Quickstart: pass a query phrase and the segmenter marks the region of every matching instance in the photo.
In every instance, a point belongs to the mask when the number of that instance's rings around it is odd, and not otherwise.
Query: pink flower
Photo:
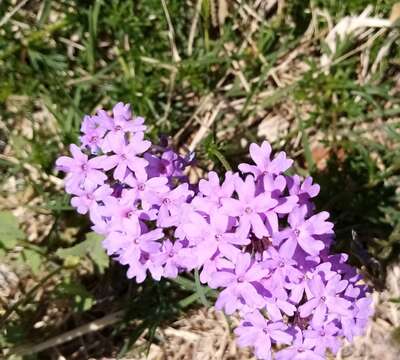
[[[272,174],[277,175],[282,173],[288,169],[292,164],[294,160],[287,159],[284,152],[278,153],[271,161],[271,154],[272,150],[270,145],[268,142],[264,141],[261,146],[253,143],[249,147],[251,159],[253,160],[256,165],[242,164],[238,165],[240,170],[245,173],[251,173],[257,178],[263,175],[268,174]]]
[[[76,144],[70,144],[70,151],[73,157],[62,156],[57,159],[56,164],[57,168],[62,171],[68,173],[65,181],[67,190],[70,193],[77,194],[86,186],[92,187],[97,185],[101,185],[107,180],[107,176],[103,172],[97,169],[101,169],[101,165],[99,163],[98,158],[93,158],[89,160],[87,155],[83,153]]]

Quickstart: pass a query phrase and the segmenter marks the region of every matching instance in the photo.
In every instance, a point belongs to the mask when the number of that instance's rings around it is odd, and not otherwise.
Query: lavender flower
[[[257,178],[263,175],[270,174],[277,175],[282,173],[288,169],[292,165],[293,161],[286,158],[286,154],[282,151],[271,160],[271,156],[272,148],[268,142],[264,141],[261,146],[254,144],[250,144],[250,155],[252,159],[256,165],[242,164],[239,165],[239,169],[244,173],[251,173]]]
[[[354,267],[347,263],[348,256],[344,254],[331,254],[331,245],[334,239],[333,225],[327,212],[316,213],[313,201],[321,189],[309,176],[303,180],[299,175],[283,175],[293,163],[283,151],[273,156],[271,147],[265,140],[261,146],[251,143],[249,151],[254,164],[239,164],[239,172],[226,172],[223,179],[213,170],[196,184],[189,184],[185,169],[193,163],[191,154],[183,156],[168,146],[168,140],[156,145],[145,139],[146,128],[143,118],[134,116],[128,104],[117,103],[110,114],[101,109],[94,116],[85,116],[81,128],[80,146],[72,144],[69,149],[73,157],[61,156],[56,163],[58,169],[66,173],[65,190],[72,195],[71,203],[81,215],[88,213],[94,231],[104,236],[103,245],[109,255],[127,267],[127,277],[142,283],[148,276],[158,281],[163,277],[175,278],[179,273],[200,270],[200,281],[220,291],[215,306],[229,315],[237,312],[242,319],[235,331],[240,346],[250,346],[259,359],[271,359],[274,351],[276,360],[307,359],[324,359],[327,351],[336,354],[344,337],[350,341],[363,332],[372,313],[370,290]]]
[[[214,274],[210,283],[210,287],[224,287],[225,289],[221,292],[215,305],[217,309],[225,309],[226,314],[231,314],[236,310],[243,308],[244,306],[248,306],[256,308],[261,308],[264,303],[262,296],[257,291],[254,283],[263,278],[268,273],[261,266],[253,262],[249,254],[239,254],[235,260],[233,272],[230,268],[225,271],[219,271]]]
[[[238,342],[239,346],[250,346],[254,347],[256,356],[260,359],[270,360],[272,357],[271,347],[273,343],[282,344],[291,344],[292,336],[286,332],[287,326],[282,322],[278,322],[268,321],[258,310],[245,315],[240,326],[235,329],[235,333],[238,337]]]
[[[236,178],[235,187],[239,199],[229,198],[222,199],[222,211],[228,215],[236,217],[239,217],[239,231],[246,237],[252,229],[257,239],[269,235],[268,231],[263,220],[263,215],[278,204],[277,200],[271,198],[268,193],[263,193],[256,195],[256,185],[253,176],[247,176],[244,182],[240,178]]]
[[[78,192],[79,193],[83,186],[94,186],[103,184],[107,180],[107,176],[100,170],[97,170],[102,168],[97,158],[89,159],[87,155],[81,152],[81,150],[76,145],[72,144],[70,147],[70,151],[73,157],[61,156],[63,157],[58,158],[56,164],[58,169],[68,173],[65,182],[67,192],[74,194]]]

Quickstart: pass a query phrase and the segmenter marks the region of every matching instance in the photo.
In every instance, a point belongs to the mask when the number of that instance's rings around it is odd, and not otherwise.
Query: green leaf
[[[89,255],[93,261],[97,266],[99,269],[100,273],[103,273],[105,269],[109,266],[109,258],[102,246],[101,243],[103,239],[102,237],[94,232],[91,232],[86,235],[86,241],[90,242],[91,246],[91,250],[89,253]]]
[[[86,236],[86,239],[82,242],[76,245],[66,249],[59,249],[56,251],[56,255],[65,260],[69,260],[67,258],[76,257],[80,258],[89,256],[102,274],[109,264],[109,258],[106,253],[101,244],[102,237],[97,234],[93,232],[89,232]]]
[[[63,282],[57,286],[56,291],[56,297],[63,298],[67,297],[73,299],[74,309],[76,311],[83,312],[91,309],[95,302],[95,300],[88,290],[87,292],[85,287],[79,283],[75,282]]]
[[[195,269],[195,281],[196,291],[198,295],[199,298],[204,306],[209,307],[210,305],[208,301],[207,300],[206,295],[205,288],[201,285],[200,280],[198,269]]]
[[[69,248],[63,249],[58,249],[55,254],[61,258],[65,259],[69,257],[83,257],[87,256],[89,245],[86,239],[85,241],[82,242]]]
[[[9,211],[0,211],[0,246],[7,249],[11,249],[15,247],[17,243],[17,241],[23,239],[25,236],[24,232],[20,228],[16,217]]]
[[[42,257],[37,251],[30,249],[25,248],[23,251],[23,255],[25,262],[32,270],[33,274],[38,274],[40,271],[40,267],[42,263]]]

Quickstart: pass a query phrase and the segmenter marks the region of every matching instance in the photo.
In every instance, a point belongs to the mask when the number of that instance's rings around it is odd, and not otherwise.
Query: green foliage
[[[335,14],[336,17],[340,18],[346,15],[354,14],[358,14],[364,10],[367,6],[372,5],[376,9],[378,9],[382,12],[387,15],[390,11],[391,7],[398,1],[394,0],[354,0],[343,2],[341,3],[335,0],[313,0],[314,5],[328,10],[330,14]]]
[[[34,275],[39,275],[41,271],[40,271],[42,267],[45,260],[41,255],[40,253],[40,249],[35,248],[37,249],[33,250],[32,248],[24,248],[22,252],[22,254],[23,260],[22,258],[23,263],[29,266],[32,271]]]
[[[16,245],[19,240],[23,239],[25,235],[19,227],[18,221],[16,217],[12,213],[8,211],[0,211],[0,246],[6,249],[13,249]]]
[[[56,251],[56,255],[63,259],[66,264],[75,264],[79,263],[79,260],[87,256],[89,256],[93,262],[97,267],[100,273],[104,273],[105,269],[109,266],[109,258],[105,251],[101,245],[102,238],[97,233],[91,232],[86,235],[86,239],[83,241],[69,248],[65,249],[61,248]]]
[[[82,312],[90,310],[94,304],[95,300],[90,292],[86,290],[84,286],[76,282],[65,281],[57,286],[54,292],[55,297],[61,299],[70,298],[73,304],[72,307],[74,311],[78,312]]]

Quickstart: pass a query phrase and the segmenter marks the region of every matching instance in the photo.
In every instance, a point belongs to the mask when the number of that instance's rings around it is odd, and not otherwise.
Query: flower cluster
[[[368,288],[356,270],[348,264],[346,254],[330,254],[330,246],[334,238],[333,226],[327,212],[316,213],[312,199],[318,195],[319,187],[310,177],[303,179],[296,175],[290,176],[284,174],[293,164],[283,151],[273,156],[269,143],[250,144],[251,164],[241,164],[238,172],[227,172],[222,180],[215,172],[209,172],[207,178],[194,185],[189,184],[184,172],[191,160],[181,156],[165,144],[154,145],[144,138],[145,127],[143,118],[133,116],[129,106],[119,103],[113,108],[113,117],[101,110],[95,116],[83,118],[81,146],[71,145],[70,150],[73,157],[59,157],[56,167],[67,173],[65,181],[66,191],[73,195],[71,202],[78,212],[84,214],[88,212],[95,231],[104,236],[103,247],[120,263],[128,266],[127,276],[141,283],[149,273],[156,281],[162,277],[173,278],[183,271],[200,270],[200,281],[220,291],[215,307],[229,315],[238,312],[242,322],[235,330],[240,346],[251,346],[259,359],[271,359],[274,347],[276,359],[324,359],[327,352],[336,353],[344,337],[349,340],[362,333],[371,314],[371,301]]]
[[[141,283],[149,272],[156,281],[163,277],[176,277],[179,270],[193,267],[193,259],[182,249],[186,247],[184,241],[166,241],[166,233],[172,228],[176,228],[181,224],[183,207],[189,203],[194,194],[190,188],[183,172],[189,161],[179,155],[163,143],[157,146],[144,139],[145,126],[143,118],[133,116],[129,106],[119,102],[113,109],[113,115],[109,116],[105,111],[101,110],[94,116],[85,116],[81,128],[81,148],[73,144],[69,147],[72,157],[61,156],[56,162],[57,168],[67,173],[65,180],[66,191],[72,195],[71,203],[81,215],[88,213],[93,224],[93,230],[105,237],[103,244],[109,255],[113,255],[121,264],[128,265],[127,276]]]

